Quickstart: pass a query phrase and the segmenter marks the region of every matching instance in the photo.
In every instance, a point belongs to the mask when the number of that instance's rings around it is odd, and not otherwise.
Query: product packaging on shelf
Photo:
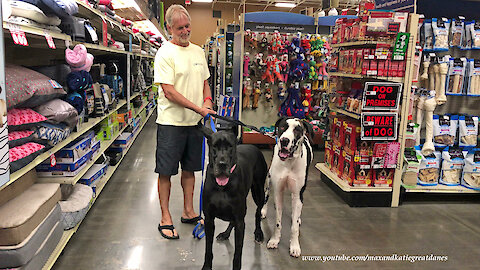
[[[79,183],[87,185],[91,185],[91,184],[105,175],[107,170],[108,166],[107,164],[94,164],[85,174],[79,181]]]
[[[345,181],[351,186],[353,186],[354,179],[356,174],[355,169],[356,166],[354,160],[354,156],[349,154],[344,151],[343,152],[343,157],[341,167],[342,167],[342,171],[341,178]]]
[[[337,176],[341,178],[342,177],[343,167],[343,155],[341,147],[334,145],[333,146],[333,152],[332,167],[331,169]]]
[[[448,80],[447,78],[446,94],[453,95],[462,95],[463,89],[464,77],[466,73],[467,59],[465,58],[450,58],[449,63]]]
[[[454,186],[460,185],[462,173],[462,171],[464,164],[464,156],[463,149],[456,147],[446,147],[442,152],[442,174],[438,182],[445,185]]]
[[[472,36],[472,49],[480,49],[480,21],[475,21],[472,27],[471,26]]]
[[[432,20],[430,19],[425,19],[422,28],[423,35],[422,35],[424,39],[423,42],[424,46],[423,49],[426,53],[427,52],[433,51],[433,40],[434,38],[432,26]]]
[[[448,51],[449,49],[449,41],[448,43],[450,24],[450,20],[449,20],[445,18],[438,19],[433,17],[432,21],[433,35],[434,33],[433,44],[433,50],[436,51]]]
[[[404,159],[404,164],[405,162],[403,169],[404,169],[402,179],[404,184],[410,186],[416,186],[422,156],[418,151],[413,148],[410,148],[405,150]]]
[[[451,146],[455,144],[458,124],[458,115],[433,115],[433,128],[434,144],[436,147],[440,147]]]
[[[459,117],[459,145],[461,146],[474,147],[477,145],[478,127],[478,116],[475,116],[463,115]]]
[[[89,132],[82,136],[78,138],[60,150],[55,154],[56,161],[59,163],[74,163],[83,157],[91,150],[92,144],[92,140],[95,136],[94,130]]]
[[[343,123],[344,119],[340,117],[334,117],[333,120],[331,129],[332,139],[334,145],[343,146],[344,141],[343,130]]]
[[[395,170],[393,169],[379,169],[375,170],[374,168],[373,172],[374,176],[374,186],[377,187],[390,187],[392,186]]]
[[[331,141],[325,141],[325,164],[327,168],[331,170],[332,169],[333,155],[333,146]]]
[[[344,136],[343,150],[344,152],[349,154],[350,155],[355,155],[356,151],[357,151],[357,147],[360,142],[360,139],[361,127],[358,122],[349,122],[345,121],[344,123],[343,121],[343,138]]]
[[[420,143],[416,141],[417,137],[417,133],[420,132],[419,127],[419,125],[414,123],[409,123],[407,126],[405,137],[405,148],[412,148],[417,145]]]
[[[472,34],[473,28],[475,21],[468,21],[470,22],[465,22],[465,31],[464,39],[462,39],[462,44],[461,49],[464,50],[470,50],[472,47]]]
[[[461,184],[466,187],[471,189],[480,190],[480,149],[474,148],[468,151],[467,155],[466,155]]]
[[[440,174],[441,157],[441,153],[435,150],[432,154],[427,156],[423,155],[420,164],[418,176],[418,184],[424,186],[433,186],[437,185]],[[421,146],[414,147],[417,151],[421,151]]]
[[[480,96],[480,60],[476,59],[468,59],[467,62],[467,69],[466,74],[468,74],[466,80],[465,84],[466,83],[465,87],[466,91],[466,95],[475,96]]]
[[[463,17],[458,17],[460,18],[452,19],[451,26],[451,34],[450,47],[455,47],[460,48],[462,43],[462,39],[464,36],[464,22],[465,18]]]

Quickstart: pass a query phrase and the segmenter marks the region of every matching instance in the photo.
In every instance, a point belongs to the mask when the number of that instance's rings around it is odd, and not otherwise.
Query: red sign
[[[191,0],[185,0],[185,5],[191,5]]]
[[[402,83],[372,82],[366,82],[363,97],[363,110],[397,110],[399,106],[400,96],[402,88]]]
[[[29,46],[25,33],[18,27],[11,26],[9,29],[10,32],[15,45]]]
[[[47,41],[47,43],[49,47],[49,48],[54,49],[56,49],[55,43],[54,43],[53,39],[49,33],[45,32],[44,33],[45,37]]]
[[[361,116],[361,140],[397,140],[398,120],[398,113],[390,113],[368,112],[364,112]]]

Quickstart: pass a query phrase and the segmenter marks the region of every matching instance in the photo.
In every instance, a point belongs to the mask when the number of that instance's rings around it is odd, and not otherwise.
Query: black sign
[[[402,83],[373,82],[366,82],[365,85],[365,89],[363,95],[363,110],[397,110],[399,106],[400,97],[402,89]]]
[[[283,33],[295,33],[300,32],[304,33],[315,34],[316,32],[316,26],[314,25],[302,25],[284,24],[262,23],[249,22],[245,22],[244,28],[245,30],[250,29],[251,31],[258,32],[272,32],[277,31]]]
[[[398,117],[398,113],[391,113],[369,112],[364,112],[361,116],[361,140],[397,140]]]

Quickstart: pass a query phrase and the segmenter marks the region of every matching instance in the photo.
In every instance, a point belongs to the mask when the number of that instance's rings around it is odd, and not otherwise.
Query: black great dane
[[[237,145],[237,140],[233,130],[223,130],[215,132],[199,123],[199,127],[207,138],[209,151],[209,163],[207,167],[203,193],[203,210],[205,218],[205,231],[206,239],[205,260],[202,270],[212,269],[213,254],[212,249],[215,226],[213,219],[217,218],[229,222],[228,228],[217,236],[217,240],[227,240],[233,228],[235,228],[235,249],[233,263],[233,270],[241,269],[241,264],[245,227],[245,217],[247,210],[246,199],[250,189],[257,208],[255,215],[255,241],[263,242],[264,237],[261,227],[261,211],[265,198],[264,186],[268,168],[262,153],[258,148],[252,145]]]

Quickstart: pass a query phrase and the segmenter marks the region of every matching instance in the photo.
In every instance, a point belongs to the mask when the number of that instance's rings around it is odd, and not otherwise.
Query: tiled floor
[[[334,262],[306,261],[290,257],[288,252],[291,220],[290,197],[285,195],[282,237],[278,250],[267,250],[266,243],[256,244],[253,239],[254,219],[254,204],[250,196],[243,254],[243,269],[262,270],[323,269],[480,269],[480,208],[478,203],[405,203],[398,208],[351,208],[320,180],[320,173],[312,166],[309,173],[309,182],[305,195],[300,240],[303,255],[321,256],[330,255],[431,255],[448,255],[448,262],[371,261],[363,262],[338,261]],[[193,226],[180,223],[183,199],[178,176],[172,179],[173,184],[170,206],[181,240],[171,241],[162,238],[157,230],[160,214],[157,192],[157,175],[153,172],[156,125],[152,117],[117,171],[56,263],[53,269],[136,269],[177,270],[202,269],[205,240],[194,240],[191,235]],[[214,269],[231,269],[234,249],[233,238],[226,242],[214,242]],[[262,224],[267,241],[271,235],[274,224],[274,212],[271,204],[267,218]],[[226,228],[227,224],[219,219],[216,223],[216,234]],[[268,162],[271,158],[271,150],[263,150]],[[198,177],[195,201],[198,201],[200,177]],[[323,154],[317,150],[315,160],[319,161]]]

